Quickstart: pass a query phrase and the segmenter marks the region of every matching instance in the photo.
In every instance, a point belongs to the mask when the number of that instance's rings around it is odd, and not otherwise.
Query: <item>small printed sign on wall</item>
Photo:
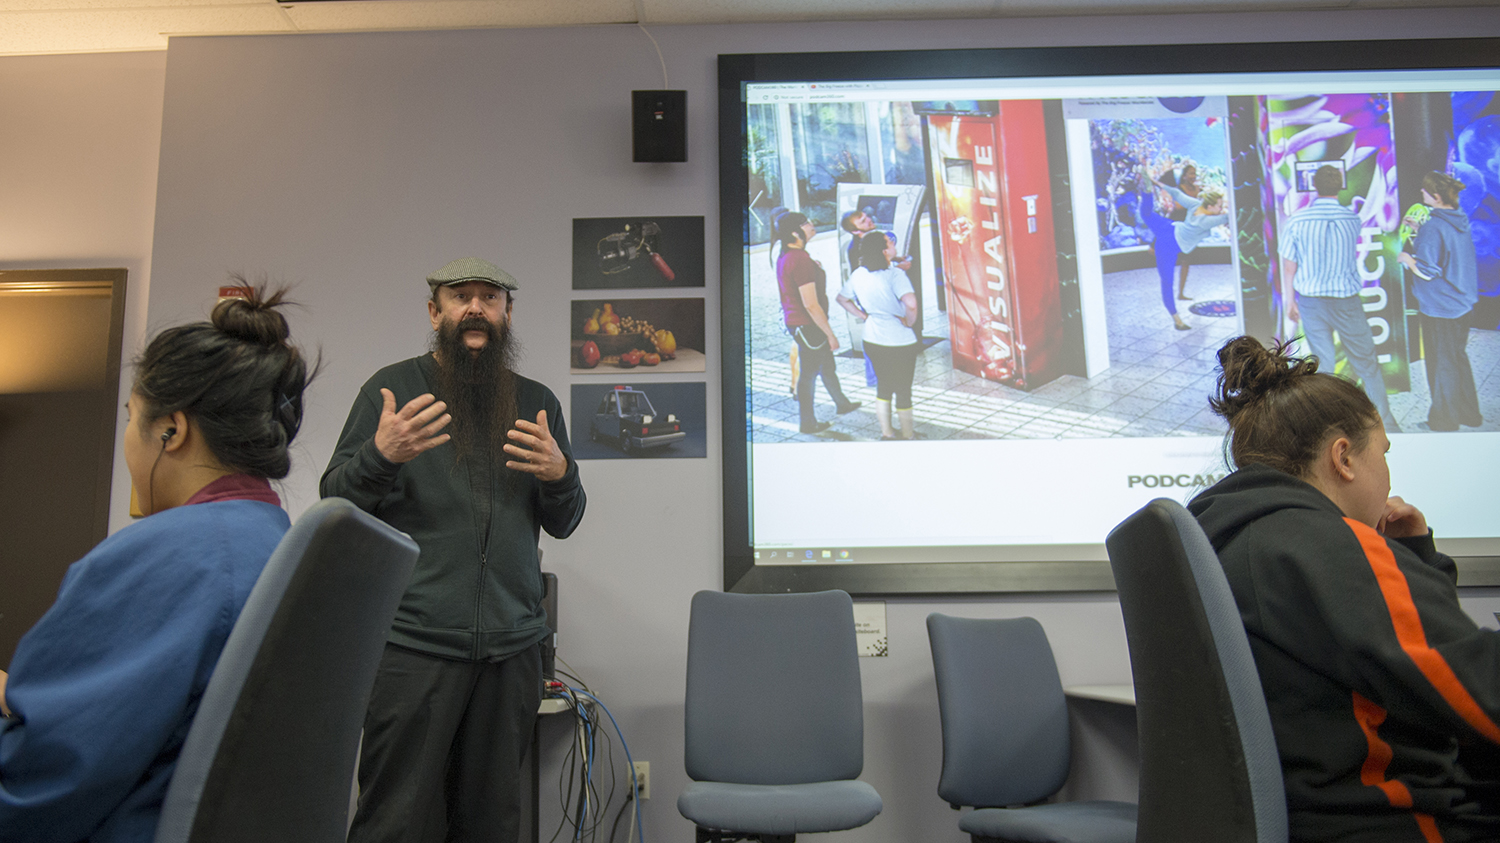
[[[856,602],[853,606],[857,646],[861,657],[888,657],[888,643],[886,621],[886,604],[882,601],[876,602]]]

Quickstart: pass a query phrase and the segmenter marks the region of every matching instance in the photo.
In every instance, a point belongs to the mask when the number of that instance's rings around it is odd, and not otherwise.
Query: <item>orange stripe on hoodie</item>
[[[1420,813],[1414,813],[1413,816],[1416,820],[1426,842],[1429,843],[1443,843],[1443,838],[1436,824],[1435,820],[1431,815]]]
[[[1393,757],[1393,751],[1389,744],[1379,737],[1377,731],[1386,718],[1387,711],[1356,692],[1351,692],[1355,719],[1366,737],[1368,748],[1367,757],[1361,769],[1361,784],[1376,787],[1384,791],[1391,806],[1399,808],[1411,808],[1413,803],[1412,796],[1403,782],[1386,779],[1386,770]]]
[[[1346,521],[1360,543],[1381,591],[1400,646],[1435,690],[1471,726],[1491,741],[1500,744],[1500,727],[1484,711],[1461,682],[1441,654],[1429,646],[1405,576],[1400,571],[1393,553],[1382,536],[1368,525],[1346,517]]]
[[[1386,779],[1386,770],[1393,757],[1393,750],[1378,734],[1378,727],[1386,720],[1387,711],[1356,692],[1351,692],[1355,719],[1366,737],[1368,748],[1367,757],[1361,769],[1361,784],[1381,789],[1392,806],[1398,808],[1412,808],[1413,800],[1409,790],[1402,781]],[[1426,843],[1442,843],[1443,839],[1434,819],[1430,814],[1413,812],[1412,816],[1422,833]]]

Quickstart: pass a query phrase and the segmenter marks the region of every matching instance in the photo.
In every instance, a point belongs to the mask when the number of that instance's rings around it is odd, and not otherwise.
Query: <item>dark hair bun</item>
[[[133,391],[142,398],[148,420],[179,411],[191,416],[215,457],[225,466],[257,477],[284,478],[290,470],[289,444],[299,431],[303,413],[303,394],[318,366],[309,367],[298,348],[290,342],[288,323],[278,309],[285,304],[283,288],[268,293],[264,285],[248,285],[242,276],[234,275],[230,279],[243,289],[246,297],[223,300],[212,311],[211,320],[168,328],[155,337],[138,360]]]
[[[1296,358],[1288,353],[1288,341],[1274,342],[1269,348],[1253,337],[1241,336],[1229,341],[1217,352],[1221,370],[1215,395],[1208,400],[1212,410],[1229,422],[1228,456],[1237,468],[1257,462],[1299,477],[1305,477],[1324,442],[1333,434],[1345,435],[1358,449],[1366,446],[1370,430],[1381,423],[1378,410],[1362,389],[1347,379],[1320,372],[1317,357]]]
[[[268,346],[282,345],[290,336],[289,326],[284,316],[276,310],[282,305],[286,292],[284,288],[267,294],[264,285],[248,285],[242,276],[230,276],[246,294],[242,297],[229,298],[219,302],[212,311],[210,321],[216,329],[233,338]]]
[[[1318,372],[1317,358],[1296,358],[1287,353],[1288,342],[1275,342],[1269,349],[1252,336],[1241,336],[1230,340],[1217,353],[1221,371],[1218,381],[1218,394],[1210,399],[1210,407],[1232,425],[1236,417],[1247,407],[1262,400],[1275,391],[1286,388],[1299,378]]]

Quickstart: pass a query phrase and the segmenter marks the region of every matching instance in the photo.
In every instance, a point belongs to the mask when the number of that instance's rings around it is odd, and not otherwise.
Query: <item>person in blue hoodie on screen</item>
[[[123,440],[124,455],[144,519],[113,534],[68,569],[55,603],[19,643],[7,675],[0,671],[0,840],[33,843],[150,843],[185,737],[227,637],[267,560],[290,525],[269,480],[286,477],[290,466],[288,446],[299,430],[309,367],[288,338],[288,323],[277,310],[283,296],[252,289],[246,299],[228,299],[215,307],[210,321],[165,329],[138,360]]]
[[[1465,184],[1446,174],[1433,171],[1423,178],[1421,194],[1424,203],[1431,207],[1430,216],[1416,235],[1415,254],[1402,252],[1397,259],[1414,273],[1413,291],[1418,301],[1423,341],[1423,354],[1431,401],[1427,424],[1432,431],[1457,431],[1460,425],[1478,426],[1483,423],[1470,361],[1466,349],[1469,329],[1465,319],[1478,301],[1478,285],[1476,251],[1467,216],[1459,208],[1458,196]]]

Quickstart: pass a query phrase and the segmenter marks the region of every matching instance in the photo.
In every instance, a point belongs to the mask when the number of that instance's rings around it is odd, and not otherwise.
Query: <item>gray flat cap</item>
[[[478,258],[469,257],[451,261],[427,277],[428,284],[434,289],[440,286],[447,286],[474,281],[481,281],[509,291],[518,290],[519,285],[511,275],[489,262]]]

